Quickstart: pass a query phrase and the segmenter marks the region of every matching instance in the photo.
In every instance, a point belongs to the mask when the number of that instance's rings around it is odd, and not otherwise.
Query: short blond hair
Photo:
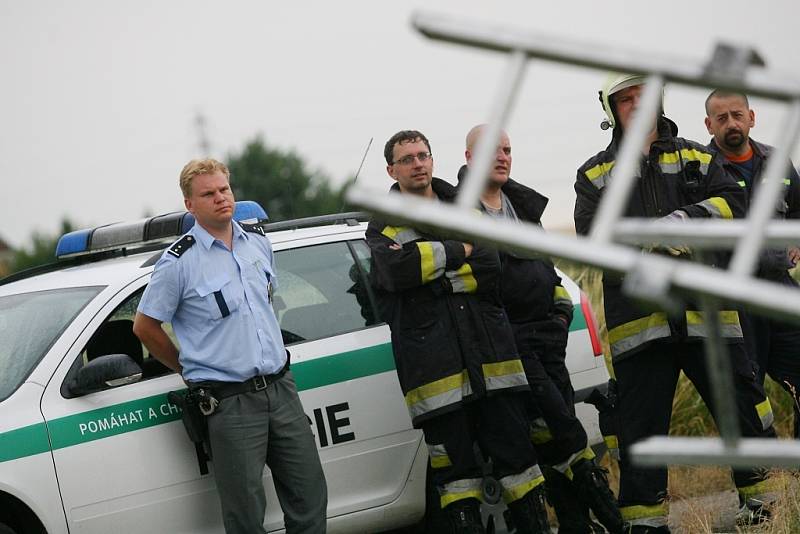
[[[204,159],[194,159],[188,162],[181,171],[179,181],[179,185],[185,198],[190,198],[192,182],[196,176],[208,174],[213,174],[217,172],[222,172],[230,182],[230,174],[229,170],[225,164],[212,158],[206,158]]]

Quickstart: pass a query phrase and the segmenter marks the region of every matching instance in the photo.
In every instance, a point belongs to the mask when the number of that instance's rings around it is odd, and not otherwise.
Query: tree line
[[[346,184],[338,188],[332,186],[329,177],[320,171],[311,170],[303,157],[294,152],[268,146],[260,135],[246,144],[240,152],[231,154],[225,159],[232,175],[232,188],[236,198],[256,201],[265,208],[271,221],[277,221],[338,212],[347,209],[342,198]],[[65,218],[57,235],[34,233],[29,246],[14,251],[4,273],[0,270],[1,276],[55,261],[55,247],[60,236],[76,229],[76,225],[69,218]]]

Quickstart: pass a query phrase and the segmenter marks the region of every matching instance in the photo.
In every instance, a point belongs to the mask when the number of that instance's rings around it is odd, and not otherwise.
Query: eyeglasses
[[[391,163],[394,164],[398,164],[406,166],[411,165],[414,161],[415,158],[419,160],[420,164],[425,162],[432,157],[432,154],[428,152],[421,152],[415,155],[412,154],[402,157]]]

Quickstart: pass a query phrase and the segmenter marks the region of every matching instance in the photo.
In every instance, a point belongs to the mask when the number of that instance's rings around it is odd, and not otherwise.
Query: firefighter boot
[[[480,502],[476,499],[470,498],[456,501],[444,508],[446,518],[450,533],[455,534],[485,534],[480,511]]]
[[[611,534],[620,534],[624,532],[624,523],[618,507],[617,501],[608,485],[607,470],[596,465],[593,460],[582,459],[571,466],[573,474],[573,483],[580,499],[589,506],[597,519]]]
[[[590,519],[589,506],[579,498],[571,481],[563,474],[551,468],[546,468],[545,481],[547,493],[547,500],[553,508],[557,517],[559,525],[558,534],[584,534],[605,533],[605,529]]]
[[[507,505],[515,527],[515,534],[549,534],[551,530],[549,525],[545,503],[544,489],[541,484],[527,493],[521,498]]]
[[[736,523],[740,526],[750,526],[762,524],[768,522],[771,518],[771,507],[777,499],[777,495],[773,494],[766,494],[758,497],[750,497],[746,498],[741,496],[739,498],[740,507],[736,515]]]

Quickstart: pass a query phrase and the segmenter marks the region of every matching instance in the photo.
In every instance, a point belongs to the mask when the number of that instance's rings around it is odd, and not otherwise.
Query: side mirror
[[[101,390],[137,382],[142,378],[142,368],[129,356],[125,354],[110,354],[97,357],[81,368],[74,379],[70,382],[69,391],[75,395],[81,395]]]

